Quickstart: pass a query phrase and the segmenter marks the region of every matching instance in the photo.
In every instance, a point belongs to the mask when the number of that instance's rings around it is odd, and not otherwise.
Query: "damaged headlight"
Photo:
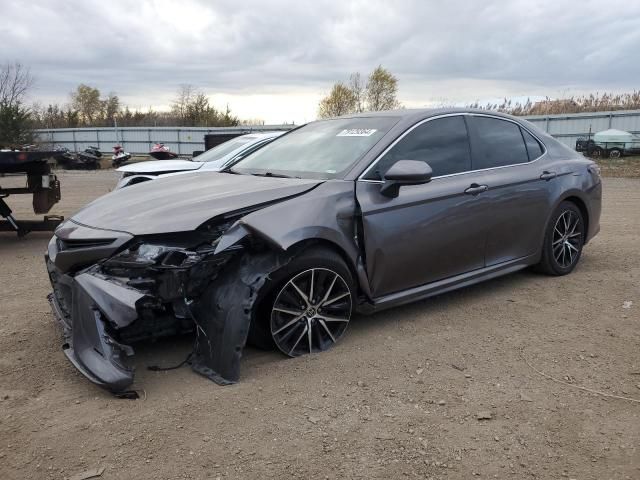
[[[161,255],[169,250],[168,247],[160,245],[144,244],[140,244],[137,250],[137,258],[146,261],[154,261],[158,259]]]
[[[155,266],[178,267],[184,263],[188,258],[197,253],[194,251],[189,251],[182,247],[142,243],[131,247],[119,253],[105,262],[104,266],[110,268],[146,268]]]

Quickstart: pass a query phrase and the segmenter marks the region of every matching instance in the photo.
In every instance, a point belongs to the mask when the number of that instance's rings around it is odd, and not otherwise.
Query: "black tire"
[[[580,259],[586,233],[585,228],[585,222],[581,211],[573,202],[565,201],[560,204],[551,217],[545,235],[542,250],[541,262],[536,266],[536,270],[549,275],[560,276],[571,273]]]
[[[304,353],[300,349],[293,351],[285,351],[282,341],[278,342],[275,338],[281,340],[279,335],[273,335],[271,331],[277,331],[276,327],[272,328],[275,322],[283,321],[279,316],[284,315],[273,311],[274,305],[278,299],[284,288],[291,280],[312,270],[316,270],[322,274],[326,271],[333,272],[343,280],[349,294],[348,319],[350,317],[355,301],[355,288],[352,274],[343,259],[335,252],[330,249],[316,246],[312,246],[295,254],[288,263],[270,274],[267,280],[257,294],[257,308],[252,319],[248,340],[250,344],[262,349],[272,349],[277,346],[284,354],[291,356],[297,356]],[[345,328],[338,332],[338,336],[323,340],[318,336],[313,339],[313,352],[325,350],[338,341],[346,329],[346,323]],[[299,321],[307,321],[306,316]],[[300,276],[302,285],[304,278]],[[313,335],[318,335],[316,329]],[[320,329],[320,324],[315,328]]]
[[[591,152],[590,156],[594,158],[601,158],[604,156],[604,152],[602,148],[600,147],[594,147]]]
[[[608,155],[609,158],[614,159],[618,159],[622,157],[622,150],[617,148],[612,148],[614,149],[609,150]]]

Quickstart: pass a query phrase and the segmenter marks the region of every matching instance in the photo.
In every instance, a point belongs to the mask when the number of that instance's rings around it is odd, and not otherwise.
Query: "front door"
[[[460,115],[436,118],[419,124],[402,137],[357,181],[356,193],[362,214],[367,271],[373,296],[378,297],[478,269],[484,266],[485,221],[487,213],[482,196],[473,189],[478,175],[471,171],[470,151],[465,119]],[[399,160],[423,160],[431,166],[434,177],[431,182],[423,185],[402,186],[397,197],[389,198],[380,193],[381,180],[388,168]]]

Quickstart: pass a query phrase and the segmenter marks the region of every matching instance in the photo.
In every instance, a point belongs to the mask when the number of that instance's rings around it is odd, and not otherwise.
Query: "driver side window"
[[[432,168],[434,177],[467,171],[471,170],[471,160],[469,142],[466,125],[464,118],[458,115],[436,119],[426,122],[412,130],[384,155],[367,174],[365,178],[371,180],[381,180],[388,169],[399,160],[415,160],[427,162]]]

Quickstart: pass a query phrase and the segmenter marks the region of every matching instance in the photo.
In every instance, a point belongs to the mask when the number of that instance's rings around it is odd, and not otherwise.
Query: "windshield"
[[[222,160],[229,154],[240,147],[256,140],[256,136],[249,136],[245,135],[234,138],[212,148],[194,158],[193,161],[202,162],[214,162]]]
[[[262,148],[239,162],[230,170],[234,173],[275,176],[286,176],[306,178],[320,178],[324,179],[339,178],[345,173],[370,149],[381,139],[398,120],[396,117],[362,117],[354,118],[326,120],[311,123],[291,132]]]

